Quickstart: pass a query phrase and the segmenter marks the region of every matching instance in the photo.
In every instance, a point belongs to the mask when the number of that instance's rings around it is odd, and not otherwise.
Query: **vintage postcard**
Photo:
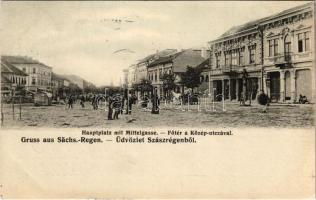
[[[2,1],[0,13],[1,29],[1,122],[0,145],[0,199],[23,198],[46,198],[133,199],[138,198],[175,199],[311,199],[315,197],[315,1],[111,1]]]

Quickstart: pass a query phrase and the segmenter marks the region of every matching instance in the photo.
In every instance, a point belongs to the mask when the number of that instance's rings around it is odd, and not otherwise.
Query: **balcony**
[[[240,66],[230,65],[228,66],[221,66],[220,68],[212,69],[211,71],[213,75],[222,74],[232,76],[237,75],[241,68]]]
[[[271,63],[273,66],[273,63],[276,67],[283,68],[288,68],[292,67],[293,58],[293,53],[291,52],[282,52],[284,53],[279,53],[279,54],[273,57],[271,57],[264,59],[267,61],[264,63]]]
[[[284,52],[286,53],[281,53],[274,57],[274,63],[276,64],[280,64],[291,63],[292,61],[292,53],[290,52]]]
[[[235,65],[230,65],[228,66],[224,66],[222,69],[222,73],[226,75],[232,76],[237,75],[239,70],[240,70],[240,67]]]

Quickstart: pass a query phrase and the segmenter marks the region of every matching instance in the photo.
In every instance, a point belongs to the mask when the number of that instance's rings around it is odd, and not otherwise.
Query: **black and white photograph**
[[[150,127],[173,126],[266,127],[314,127],[315,79],[314,28],[314,2],[256,2],[248,1],[243,3],[237,2],[181,2],[32,2],[2,2],[1,103],[1,126],[5,128],[42,127],[130,127],[135,126]]]
[[[138,199],[315,199],[315,15],[315,1],[309,1],[79,1],[35,1],[5,0],[0,2],[1,105],[0,128],[0,199],[123,199],[127,200]]]

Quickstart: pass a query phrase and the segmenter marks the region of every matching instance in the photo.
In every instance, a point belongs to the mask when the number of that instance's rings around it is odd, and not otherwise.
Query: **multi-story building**
[[[262,45],[257,28],[257,21],[251,22],[244,25],[233,27],[222,35],[217,39],[209,43],[211,52],[210,67],[209,74],[210,88],[209,90],[215,97],[223,94],[225,99],[235,100],[240,99],[243,88],[247,90],[248,98],[255,98],[259,88],[262,64],[261,63],[261,53]],[[247,81],[245,82],[245,76]]]
[[[26,80],[28,75],[24,72],[20,70],[6,61],[5,59],[1,58],[1,92],[2,96],[7,96],[13,94],[12,92],[14,92],[19,86],[24,87],[25,87],[26,83]]]
[[[264,56],[264,63],[263,61],[264,73],[265,90],[269,97],[270,96],[272,101],[285,102],[297,102],[300,95],[306,96],[309,101],[315,101],[315,64],[314,55],[315,57],[314,40],[315,30],[314,23],[314,3],[309,3],[282,12],[276,15],[267,18],[260,23],[260,29],[263,30]]]
[[[209,42],[211,53],[209,68],[203,72],[209,76],[209,91],[213,94],[214,98],[218,95],[224,95],[225,99],[235,100],[243,97],[255,99],[260,90],[265,92],[270,98],[272,102],[297,101],[299,95],[306,96],[310,101],[314,101],[315,96],[314,58],[313,36],[314,32],[313,3],[309,3],[304,5],[289,9],[275,15],[247,23],[243,25],[234,27],[229,30],[217,39],[213,41]]]
[[[127,87],[130,89],[132,89],[134,83],[135,84],[136,82],[136,75],[135,71],[136,69],[136,65],[134,64],[130,66],[129,65],[127,76]]]
[[[52,81],[51,79],[52,93],[53,99],[56,100],[62,99],[66,97],[68,95],[67,92],[69,90],[68,85],[69,87],[69,82],[66,78],[61,75],[57,74],[53,72],[52,73]]]
[[[51,83],[52,67],[47,66],[44,64],[32,59],[32,58],[20,56],[2,56],[2,58],[12,65],[21,70],[28,75],[26,79],[26,89],[30,91],[36,91],[40,90],[45,91],[51,91]]]
[[[150,64],[148,66],[148,79],[151,81],[153,86],[157,89],[157,94],[160,96],[166,96],[166,91],[162,88],[163,83],[161,79],[164,74],[173,74],[175,77],[176,88],[175,91],[178,92],[183,92],[183,87],[180,83],[181,77],[180,79],[180,74],[185,72],[188,66],[195,67],[203,62],[205,59],[201,54],[201,50],[187,49],[189,50],[183,50],[179,52],[174,53],[170,55],[160,57]]]
[[[175,49],[164,49],[166,50],[158,51],[157,49],[157,52],[153,54],[149,55],[142,59],[136,64],[135,69],[135,73],[136,83],[140,83],[143,80],[148,78],[147,69],[148,65],[156,60],[161,57],[166,56],[173,54],[178,51]]]

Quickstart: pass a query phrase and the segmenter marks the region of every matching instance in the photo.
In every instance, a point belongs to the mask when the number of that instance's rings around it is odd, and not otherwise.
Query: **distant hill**
[[[93,83],[89,82],[77,75],[69,74],[65,75],[61,75],[71,82],[75,84],[80,88],[83,89],[83,88],[92,87],[96,87]]]

